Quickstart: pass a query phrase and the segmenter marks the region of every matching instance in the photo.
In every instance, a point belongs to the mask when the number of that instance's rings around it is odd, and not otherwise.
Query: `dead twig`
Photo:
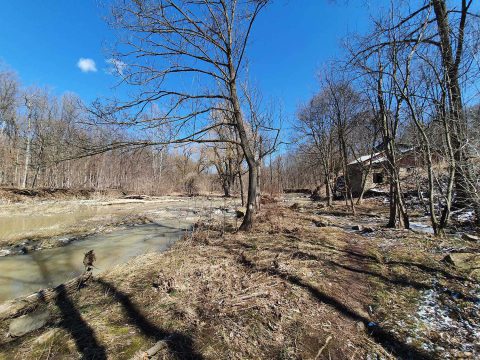
[[[332,335],[328,336],[326,340],[324,345],[320,348],[315,358],[315,360],[319,359],[320,356],[325,349],[328,345],[331,340],[332,340],[332,336],[330,336]]]

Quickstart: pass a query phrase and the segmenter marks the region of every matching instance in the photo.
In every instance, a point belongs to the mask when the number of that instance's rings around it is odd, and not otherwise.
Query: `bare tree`
[[[220,125],[234,127],[238,135],[238,141],[228,140],[231,144],[238,144],[243,152],[249,171],[247,210],[240,230],[251,229],[257,191],[258,162],[251,133],[244,117],[241,101],[242,90],[239,86],[248,42],[255,20],[267,4],[268,0],[221,0],[217,1],[169,0],[143,1],[121,1],[113,7],[113,23],[125,36],[115,55],[118,73],[122,82],[139,89],[134,100],[124,103],[96,104],[94,112],[104,122],[139,127],[151,127],[167,123],[172,125],[174,136],[169,142],[225,143],[225,139],[212,138],[208,136],[219,125],[210,122],[208,114],[214,110],[231,113],[231,123]],[[164,110],[162,116],[143,120],[138,116],[154,103]],[[154,145],[159,143],[140,141],[130,145]],[[128,144],[115,143],[113,147],[123,146]]]
[[[243,172],[242,170],[243,154],[237,145],[226,140],[224,144],[220,144],[211,146],[211,150],[213,155],[211,160],[217,172],[225,197],[230,197],[237,178],[241,177]],[[214,130],[218,139],[234,140],[238,137],[234,128],[227,126],[223,127],[218,127]]]
[[[335,139],[335,130],[333,121],[328,110],[328,103],[326,98],[319,93],[311,99],[309,103],[301,108],[298,114],[298,118],[299,122],[296,129],[299,134],[300,139],[305,138],[312,146],[307,146],[307,151],[313,150],[317,159],[311,167],[315,166],[318,161],[322,170],[328,206],[332,205],[335,176],[335,157],[337,150]]]
[[[348,139],[353,128],[355,121],[362,112],[362,100],[359,94],[351,86],[346,80],[340,80],[334,79],[331,75],[327,74],[323,80],[325,83],[325,94],[328,100],[330,115],[335,126],[339,150],[342,161],[343,172],[345,187],[345,200],[350,202],[352,212],[355,216],[355,208],[351,186],[351,180],[349,174],[348,167],[350,156],[350,150],[348,144]]]
[[[467,127],[463,96],[468,84],[474,82],[472,63],[478,50],[478,34],[471,24],[478,21],[479,15],[472,12],[472,0],[461,0],[449,3],[445,0],[422,1],[414,11],[403,2],[390,4],[389,15],[380,17],[376,22],[376,30],[368,40],[363,42],[362,49],[355,54],[354,59],[376,57],[379,53],[389,57],[391,61],[395,62],[398,70],[398,53],[406,50],[411,60],[405,59],[403,69],[409,71],[405,66],[405,60],[411,62],[413,57],[421,58],[424,64],[432,68],[437,81],[436,86],[442,89],[443,99],[430,99],[430,106],[436,106],[443,122],[443,127],[450,165],[449,176],[454,181],[448,187],[445,206],[441,216],[440,225],[445,226],[449,219],[451,194],[455,189],[455,205],[460,208],[470,205],[474,207],[476,212],[480,214],[480,206],[472,196],[475,192],[473,186],[475,177],[471,153],[469,154]],[[406,94],[406,82],[401,80],[402,84],[395,89],[400,94],[413,115],[412,93]],[[386,64],[381,71],[398,85],[399,73],[405,79],[405,73],[388,71]],[[417,116],[415,123],[421,125]],[[431,186],[433,180],[429,180]],[[418,63],[414,66],[418,68]]]
[[[17,148],[18,136],[18,129],[17,106],[19,91],[19,83],[14,73],[7,69],[0,68],[0,155],[4,161],[0,166],[0,183],[7,182],[12,184],[16,182],[18,171],[18,161],[19,153]]]

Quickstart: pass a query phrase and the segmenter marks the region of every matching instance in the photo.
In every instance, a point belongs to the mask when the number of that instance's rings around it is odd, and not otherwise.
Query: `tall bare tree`
[[[468,86],[475,82],[472,64],[478,51],[478,33],[475,29],[474,24],[478,25],[480,16],[472,11],[473,0],[461,0],[448,2],[444,0],[427,0],[414,4],[417,6],[413,11],[408,2],[391,2],[388,14],[377,18],[375,32],[368,40],[363,42],[363,49],[357,53],[355,58],[376,56],[380,54],[389,56],[398,65],[398,53],[404,48],[411,56],[421,57],[426,66],[435,67],[437,82],[445,98],[437,104],[444,126],[444,135],[451,158],[448,162],[451,164],[450,175],[453,179],[453,188],[447,191],[451,194],[455,190],[455,206],[461,208],[471,205],[479,215],[480,206],[473,195],[476,191],[473,157],[469,152],[469,140],[465,113],[464,94]],[[448,200],[439,222],[446,225],[450,212],[449,201]],[[401,93],[411,110],[411,97],[402,90],[405,83],[395,90]],[[390,78],[397,82],[398,73],[381,70]]]
[[[328,206],[331,206],[333,202],[333,191],[334,187],[337,149],[335,138],[335,126],[328,110],[328,103],[326,98],[319,93],[309,101],[309,103],[301,108],[298,114],[298,124],[296,129],[300,137],[300,141],[306,140],[307,144],[312,144],[306,147],[308,153],[313,152],[317,160],[310,166],[315,167],[319,162],[323,179]]]
[[[240,230],[251,229],[257,191],[258,157],[255,153],[251,130],[245,120],[241,99],[242,90],[239,83],[242,78],[247,46],[255,21],[269,0],[148,0],[132,1],[126,0],[117,2],[112,11],[112,23],[124,36],[114,56],[117,65],[117,72],[123,82],[138,89],[134,100],[122,103],[96,104],[95,113],[102,121],[137,127],[149,127],[169,123],[174,129],[175,136],[169,142],[225,143],[225,139],[212,138],[208,136],[219,125],[210,122],[208,114],[214,110],[231,113],[231,123],[220,125],[234,127],[238,135],[238,141],[228,140],[228,142],[241,146],[249,171],[247,210]],[[139,115],[154,103],[164,110],[162,116],[141,120]],[[155,144],[151,142],[139,141],[136,145]],[[116,143],[114,147],[128,145]]]

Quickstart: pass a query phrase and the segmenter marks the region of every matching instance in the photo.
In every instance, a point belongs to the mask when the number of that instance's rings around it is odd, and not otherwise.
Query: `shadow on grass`
[[[450,280],[464,281],[468,279],[463,276],[453,274],[443,269],[426,265],[421,263],[406,261],[397,261],[391,260],[383,262],[378,259],[374,256],[357,252],[351,249],[340,249],[334,246],[327,244],[323,244],[317,243],[316,245],[323,247],[342,253],[352,256],[357,259],[362,261],[371,262],[379,264],[388,265],[410,267],[415,267],[418,269],[430,274],[436,274],[444,277]]]
[[[290,253],[284,248],[272,248],[271,250],[278,253],[282,252],[290,256],[295,259],[304,260],[315,260],[333,268],[338,267],[348,271],[369,276],[375,277],[387,284],[389,283],[396,286],[411,287],[419,291],[431,290],[435,290],[455,299],[459,299],[470,302],[478,303],[480,299],[477,297],[465,294],[458,290],[453,290],[433,284],[427,284],[404,277],[391,277],[363,268],[358,268],[314,255],[306,252],[298,251]],[[444,270],[430,267],[424,264],[395,261],[390,261],[385,263],[381,263],[377,261],[373,262],[373,257],[350,250],[337,250],[350,255],[361,264],[378,264],[418,268],[431,275],[442,275],[447,279],[460,281],[466,279],[462,277],[450,274]]]
[[[127,294],[119,290],[113,284],[101,279],[94,280],[105,290],[114,297],[113,298],[121,304],[125,312],[131,323],[135,326],[146,336],[156,341],[164,340],[170,351],[177,359],[187,359],[202,360],[203,356],[195,351],[193,340],[188,336],[179,332],[169,332],[159,327],[147,319],[137,306],[132,302]]]
[[[70,333],[74,340],[78,350],[82,355],[82,359],[89,360],[100,360],[107,359],[105,347],[99,344],[92,329],[83,318],[73,302],[69,297],[66,289],[64,285],[61,285],[55,288],[56,293],[55,302],[61,313],[62,319],[60,323],[60,326]]]
[[[464,281],[468,280],[466,277],[452,274],[442,269],[432,267],[419,263],[403,261],[388,261],[387,260],[386,265],[393,265],[409,267],[415,267],[425,272],[432,274],[440,274],[446,278],[452,280]]]
[[[248,259],[242,254],[238,258],[240,263],[253,271],[263,272],[273,276],[277,276],[292,284],[300,287],[307,291],[316,301],[330,306],[348,318],[355,321],[363,323],[368,330],[368,334],[378,343],[398,357],[404,359],[433,359],[430,355],[422,350],[402,342],[392,333],[373,323],[367,318],[359,314],[352,310],[332,296],[325,293],[313,286],[309,284],[299,277],[276,269],[259,267]]]

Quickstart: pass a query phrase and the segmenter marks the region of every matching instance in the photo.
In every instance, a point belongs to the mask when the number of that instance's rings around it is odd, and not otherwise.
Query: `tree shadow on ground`
[[[65,286],[62,284],[55,288],[56,295],[55,302],[61,313],[62,319],[60,323],[60,326],[70,333],[74,340],[78,350],[82,355],[82,359],[89,360],[100,360],[107,359],[105,347],[98,342],[92,329],[83,318],[68,295]]]
[[[179,332],[169,332],[159,327],[147,319],[146,317],[130,299],[130,297],[125,293],[119,290],[112,284],[102,279],[96,279],[95,281],[105,290],[112,295],[115,300],[119,302],[122,306],[131,323],[135,326],[146,336],[156,341],[164,340],[170,351],[177,359],[183,359],[202,360],[203,356],[194,350],[194,343],[191,337]]]
[[[429,354],[422,350],[402,342],[392,333],[373,323],[367,318],[359,314],[352,310],[335,298],[321,291],[315,287],[309,284],[299,277],[277,269],[260,267],[255,264],[246,258],[243,254],[239,254],[238,258],[240,263],[247,268],[253,271],[263,272],[273,276],[277,276],[284,280],[305,290],[318,302],[329,305],[351,320],[363,323],[368,330],[368,334],[378,343],[398,357],[404,359],[434,359]]]
[[[379,264],[409,267],[415,267],[427,273],[432,274],[437,274],[442,276],[450,280],[464,281],[468,279],[463,276],[453,274],[443,269],[436,267],[430,266],[416,262],[410,261],[398,261],[392,260],[384,261],[380,261],[377,257],[370,255],[357,252],[351,249],[340,249],[334,246],[326,244],[317,243],[316,245],[330,249],[339,252],[347,254],[362,261],[371,262]]]
[[[432,290],[438,291],[452,298],[470,302],[478,303],[480,300],[478,297],[465,294],[458,290],[453,290],[439,286],[438,284],[427,284],[405,277],[386,276],[377,272],[344,264],[306,252],[300,251],[290,252],[283,248],[271,248],[272,251],[278,253],[284,253],[293,258],[301,260],[314,260],[325,264],[333,268],[337,267],[342,268],[348,271],[369,276],[375,277],[387,284],[391,284],[396,286],[411,287],[419,291]],[[375,264],[401,266],[409,268],[414,267],[431,275],[444,275],[447,279],[456,281],[465,280],[465,278],[451,274],[441,269],[433,268],[423,264],[397,261],[391,261],[383,263],[376,261],[372,261],[373,257],[349,250],[339,250],[338,251],[351,255],[360,264]]]
[[[419,263],[414,262],[402,261],[395,261],[391,260],[393,261],[388,261],[384,264],[389,265],[393,265],[409,267],[415,267],[425,272],[432,274],[440,274],[446,278],[452,280],[464,281],[468,280],[466,277],[453,274],[449,273],[449,272],[442,269],[436,268]]]
[[[425,284],[411,279],[403,278],[391,278],[375,272],[363,269],[360,269],[332,261],[326,261],[331,265],[341,267],[349,271],[373,276],[385,282],[389,282],[395,285],[412,287],[418,290],[426,290],[435,289],[443,293],[448,296],[466,301],[477,303],[480,299],[478,297],[465,294],[460,291],[454,291],[447,288],[442,288],[436,284],[431,285]],[[361,263],[367,263],[387,266],[388,268],[396,266],[404,267],[410,269],[415,268],[428,274],[434,276],[442,276],[447,280],[461,282],[468,280],[468,279],[462,276],[450,273],[443,269],[426,265],[418,262],[400,261],[391,260],[382,262],[372,256],[359,253],[349,249],[337,249],[335,250],[342,252],[352,256]],[[331,246],[326,247],[335,249],[335,247]],[[317,260],[322,261],[319,257]]]

